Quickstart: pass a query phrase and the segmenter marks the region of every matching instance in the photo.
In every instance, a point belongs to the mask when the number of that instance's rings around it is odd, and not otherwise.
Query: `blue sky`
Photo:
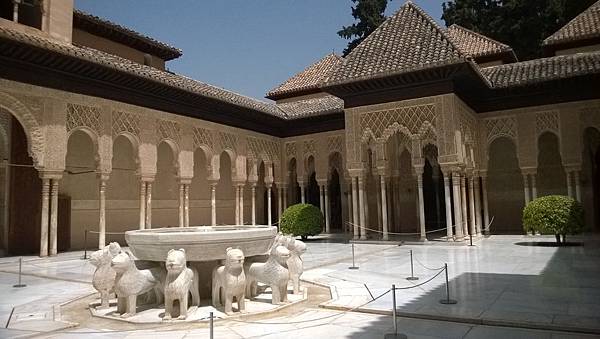
[[[350,0],[181,0],[174,1],[155,0],[75,0],[76,8],[107,19],[168,43],[183,50],[183,57],[168,63],[167,67],[172,71],[249,96],[262,99],[267,91],[332,51],[341,54],[347,42],[337,36],[336,32],[343,26],[353,23]],[[441,0],[414,0],[419,5],[441,24]],[[396,11],[406,0],[392,0],[388,6],[388,15]]]

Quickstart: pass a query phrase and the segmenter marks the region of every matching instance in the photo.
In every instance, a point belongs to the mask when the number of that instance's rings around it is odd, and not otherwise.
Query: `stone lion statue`
[[[96,267],[93,277],[92,282],[93,287],[100,293],[101,305],[96,308],[98,309],[109,308],[109,296],[114,290],[116,276],[116,272],[111,266],[111,260],[121,251],[120,244],[114,242],[109,245],[91,254],[90,263]]]
[[[272,293],[272,304],[282,304],[287,302],[287,286],[289,279],[289,272],[287,266],[287,261],[290,256],[290,252],[285,246],[281,245],[281,239],[278,237],[271,248],[268,260],[264,263],[253,263],[246,266],[246,295],[251,296],[256,296],[257,292],[257,282],[261,282],[271,287]]]
[[[166,273],[163,267],[156,267],[148,269],[139,270],[136,266],[133,256],[128,252],[123,251],[112,259],[112,266],[116,273],[116,277],[114,289],[118,299],[117,312],[124,318],[136,315],[136,297],[151,291],[154,291],[156,298],[156,303],[161,305],[163,298],[163,290],[162,286]]]
[[[303,272],[303,261],[301,257],[306,251],[306,244],[299,240],[294,239],[293,237],[289,237],[286,243],[286,247],[290,252],[290,257],[287,261],[288,270],[290,275],[290,279],[293,284],[293,293],[296,294],[300,293],[300,277]]]
[[[178,319],[182,320],[187,318],[188,304],[188,293],[191,293],[192,299],[192,306],[200,306],[199,283],[199,276],[197,270],[186,266],[187,263],[185,249],[171,249],[168,253],[165,265],[167,270],[167,274],[164,288],[165,304],[165,314],[162,320],[168,320],[172,318],[173,312],[174,301],[178,299],[180,311]]]
[[[226,314],[232,314],[232,305],[234,296],[238,304],[238,309],[241,313],[245,312],[245,301],[246,279],[244,271],[244,253],[239,249],[227,248],[226,255],[225,265],[216,267],[212,273],[212,300],[213,306],[217,307],[222,304]]]

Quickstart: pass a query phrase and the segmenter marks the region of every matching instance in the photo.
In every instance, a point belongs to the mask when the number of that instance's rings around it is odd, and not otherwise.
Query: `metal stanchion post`
[[[213,323],[214,317],[213,312],[210,312],[210,316],[209,323],[210,328],[209,332],[210,334],[209,338],[212,339],[214,339]]]
[[[473,246],[473,241],[472,234],[469,234],[470,240],[470,245],[468,246]]]
[[[26,287],[26,284],[22,284],[22,257],[20,257],[19,260],[19,267],[18,280],[18,284],[14,285],[13,286],[13,287],[18,288]]]
[[[355,255],[354,244],[352,241],[351,246],[352,244],[352,266],[348,268],[351,269],[358,269],[358,268],[355,264]]]
[[[397,323],[397,307],[396,302],[395,285],[392,285],[391,291],[392,293],[392,313],[393,323],[394,333],[387,334],[383,337],[386,339],[407,339],[407,336],[403,334],[398,334]]]
[[[414,276],[413,258],[413,252],[414,251],[410,250],[410,258],[411,272],[411,276],[405,279],[411,281],[418,280],[419,278]]]
[[[87,258],[87,240],[88,230],[86,229],[84,233],[84,255],[83,259],[86,260]]]
[[[440,303],[443,304],[457,304],[457,301],[449,298],[449,285],[448,272],[448,268],[447,263],[445,263],[444,270],[445,270],[446,282],[446,299],[444,299],[440,300]]]

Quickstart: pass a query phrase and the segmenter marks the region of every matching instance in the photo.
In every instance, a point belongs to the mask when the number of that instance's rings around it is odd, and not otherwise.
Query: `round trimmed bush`
[[[291,234],[294,236],[299,236],[304,240],[309,236],[315,236],[322,232],[323,226],[323,215],[320,210],[320,209],[310,204],[297,204],[289,207],[283,212],[280,223],[280,229],[285,234]]]
[[[555,234],[558,243],[561,243],[561,235],[563,244],[567,235],[574,235],[582,232],[584,228],[583,208],[581,204],[571,197],[556,195],[551,195],[538,198],[532,201],[524,208],[523,215],[523,224],[525,231],[539,232],[543,234]]]

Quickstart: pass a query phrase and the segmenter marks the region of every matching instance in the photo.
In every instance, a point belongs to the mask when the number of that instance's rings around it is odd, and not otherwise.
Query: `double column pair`
[[[445,171],[444,174],[444,180],[446,215],[447,240],[453,239],[457,241],[462,241],[466,235],[478,235],[482,233],[481,199],[483,196],[483,207],[486,225],[489,224],[489,217],[487,200],[486,179],[485,175],[481,177],[481,187],[479,183],[479,178],[473,175],[467,176],[458,172]],[[452,223],[452,215],[454,215],[454,226]],[[451,201],[451,189],[452,191],[452,204]],[[455,230],[455,234],[453,231],[453,225]],[[482,193],[479,189],[483,189]]]
[[[582,202],[581,194],[581,190],[580,171],[577,169],[567,169],[566,173],[567,175],[567,180],[568,196],[575,198],[578,202]],[[573,180],[575,184],[573,188],[573,182]],[[575,192],[572,191],[575,190]]]
[[[366,240],[366,228],[368,227],[366,221],[366,206],[367,200],[363,174],[351,177],[352,213],[352,219],[354,239]],[[382,239],[387,241],[389,237],[388,222],[386,180],[384,175],[380,175],[380,186],[381,201],[380,205],[381,209],[382,225]]]
[[[43,174],[41,175],[42,183],[42,200],[41,219],[40,242],[40,256],[43,257],[50,255],[52,256],[57,254],[57,250],[58,206],[58,202],[59,180],[63,177],[59,174]]]
[[[191,179],[181,179],[179,182],[179,227],[189,227],[189,209],[190,211],[189,202],[189,193],[190,189]]]
[[[323,180],[318,182],[319,186],[320,205],[320,209],[325,217],[325,233],[330,233],[330,204],[328,184],[327,180]]]

